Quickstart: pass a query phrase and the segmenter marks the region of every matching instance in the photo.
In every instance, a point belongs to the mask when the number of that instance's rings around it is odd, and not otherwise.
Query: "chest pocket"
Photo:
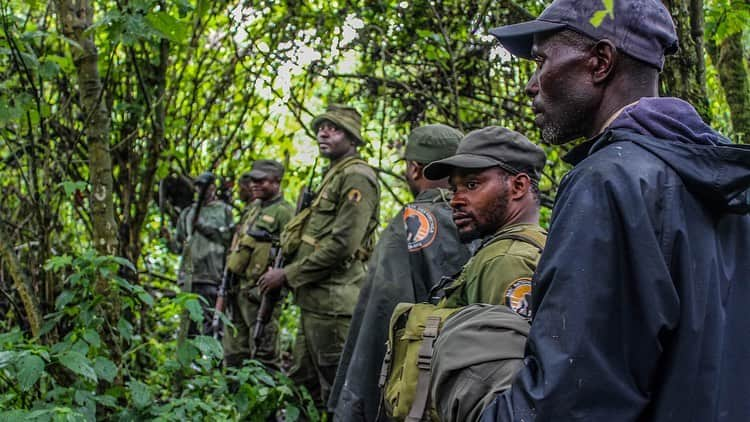
[[[318,197],[311,207],[311,216],[305,231],[305,234],[317,240],[319,240],[326,235],[331,232],[336,215],[338,205],[337,201],[339,197],[339,188],[338,183],[331,183]],[[304,242],[308,243],[307,240],[303,239]]]

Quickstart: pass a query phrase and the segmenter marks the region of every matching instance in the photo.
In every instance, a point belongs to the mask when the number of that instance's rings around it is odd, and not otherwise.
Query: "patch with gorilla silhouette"
[[[415,204],[409,204],[405,209],[403,216],[407,239],[407,244],[409,252],[414,252],[429,246],[435,239],[437,232],[437,228],[435,216],[428,210]]]
[[[505,305],[512,309],[517,314],[527,319],[531,319],[532,315],[530,305],[531,300],[532,284],[531,278],[523,277],[516,280],[509,285],[505,292]]]

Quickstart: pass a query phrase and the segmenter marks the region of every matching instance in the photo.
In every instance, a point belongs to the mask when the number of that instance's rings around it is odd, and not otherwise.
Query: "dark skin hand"
[[[285,284],[286,280],[286,275],[283,268],[272,268],[262,275],[258,281],[258,285],[260,290],[262,294],[266,294],[278,290]]]

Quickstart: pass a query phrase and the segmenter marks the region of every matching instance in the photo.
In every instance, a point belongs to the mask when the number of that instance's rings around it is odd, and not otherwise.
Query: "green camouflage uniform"
[[[262,297],[256,284],[257,280],[271,264],[271,242],[260,241],[248,235],[248,231],[264,231],[277,238],[283,228],[293,215],[293,206],[280,196],[264,202],[258,199],[249,204],[240,224],[236,246],[230,253],[227,259],[228,269],[239,276],[239,282],[232,285],[227,293],[227,307],[234,329],[227,327],[223,339],[225,363],[230,366],[239,366],[244,359],[249,359],[255,346],[252,336],[254,326]],[[278,366],[279,344],[279,326],[280,306],[275,306],[271,319],[265,327],[259,347],[254,357],[268,366]]]
[[[301,307],[301,320],[294,351],[294,365],[290,374],[294,380],[307,386],[318,404],[325,403],[331,386],[347,334],[352,314],[358,298],[361,284],[365,277],[365,263],[367,253],[371,248],[373,233],[378,224],[379,205],[379,186],[374,170],[356,157],[346,157],[328,170],[330,176],[324,182],[310,208],[310,213],[302,232],[301,245],[284,269],[288,283],[293,290],[296,303]]]
[[[183,286],[189,271],[192,273],[192,291],[206,298],[209,304],[204,304],[204,325],[208,326],[212,318],[212,314],[216,299],[216,290],[221,281],[223,273],[225,253],[230,244],[234,228],[232,211],[229,205],[219,200],[215,200],[202,206],[200,210],[200,217],[192,239],[187,240],[192,231],[192,224],[196,207],[195,203],[184,210],[180,215],[175,235],[168,245],[170,251],[183,254],[178,275],[178,285]],[[191,268],[187,268],[188,263],[192,263]],[[185,251],[185,246],[190,249]],[[189,259],[186,258],[189,253]]]

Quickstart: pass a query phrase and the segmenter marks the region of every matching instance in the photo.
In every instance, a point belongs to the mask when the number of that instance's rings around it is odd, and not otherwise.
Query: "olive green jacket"
[[[501,228],[497,233],[485,240],[480,248],[465,266],[458,278],[445,289],[445,296],[438,305],[442,307],[460,307],[475,303],[484,303],[496,305],[505,304],[517,313],[527,318],[531,318],[529,306],[531,290],[531,278],[537,266],[546,238],[546,231],[535,224],[515,224]]]
[[[302,243],[291,261],[284,267],[288,284],[294,291],[297,304],[304,310],[327,315],[350,316],[354,310],[362,281],[365,275],[365,252],[372,249],[373,233],[378,225],[379,205],[379,186],[374,169],[363,163],[349,163],[359,157],[347,157],[327,171],[334,171],[339,166],[345,167],[343,171],[338,172],[321,188],[311,206],[311,213],[302,231]]]
[[[184,284],[188,271],[192,271],[192,283],[198,283],[219,284],[222,278],[225,253],[230,244],[234,228],[232,210],[228,205],[218,199],[202,206],[200,210],[200,217],[195,231],[192,230],[193,217],[196,207],[195,203],[181,212],[174,237],[167,245],[173,253],[190,254],[190,259],[182,259],[177,281],[180,285]],[[186,268],[187,262],[192,262],[192,268]],[[193,239],[187,240],[193,232]],[[186,246],[189,250],[185,251]]]
[[[227,259],[227,264],[230,271],[239,275],[241,280],[240,288],[252,287],[257,280],[267,269],[271,262],[271,250],[274,242],[278,242],[279,235],[283,228],[293,216],[293,206],[283,199],[280,194],[264,203],[258,199],[250,203],[247,207],[240,223],[237,240]],[[260,239],[257,235],[263,232],[273,238],[273,242]],[[255,237],[250,235],[255,233]]]

